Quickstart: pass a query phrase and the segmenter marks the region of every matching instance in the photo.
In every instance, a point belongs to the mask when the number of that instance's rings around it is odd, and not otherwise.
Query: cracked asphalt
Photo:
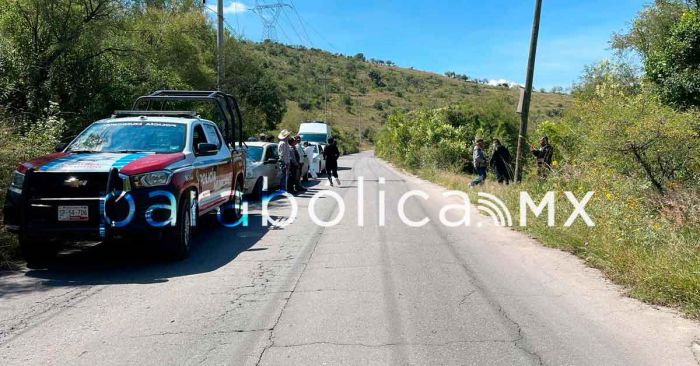
[[[341,187],[330,188],[320,184],[298,198],[299,216],[293,224],[282,229],[262,226],[259,207],[252,205],[249,228],[224,229],[211,220],[202,223],[191,258],[177,263],[162,262],[148,244],[70,248],[46,267],[0,274],[0,365],[161,365],[165,364],[254,365],[436,365],[698,365],[700,326],[668,309],[656,308],[625,297],[622,290],[567,253],[545,248],[521,233],[496,227],[472,208],[472,226],[449,229],[439,224],[439,209],[460,200],[442,198],[443,188],[397,171],[367,152],[341,158]],[[325,228],[314,224],[308,214],[311,194],[330,189],[344,199],[344,219],[337,225]],[[432,222],[421,228],[404,226],[395,210],[402,194],[417,188],[429,194],[430,199],[410,198],[405,206],[406,217],[416,221],[428,216]],[[342,210],[331,197],[321,197],[315,204],[317,216],[328,222]],[[358,226],[358,177],[364,177],[363,227]],[[284,218],[291,209],[284,200],[271,204],[273,214]],[[384,201],[385,227],[379,224]]]

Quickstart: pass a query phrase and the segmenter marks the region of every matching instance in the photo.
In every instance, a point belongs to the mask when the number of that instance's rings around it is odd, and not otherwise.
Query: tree
[[[309,111],[311,110],[313,106],[312,105],[309,101],[305,100],[302,100],[298,102],[299,108],[304,111]]]
[[[0,57],[7,73],[13,76],[12,84],[4,86],[12,92],[0,95],[0,104],[5,105],[10,112],[28,114],[32,120],[38,118],[54,99],[65,109],[72,111],[80,110],[79,104],[97,103],[92,96],[105,84],[100,71],[106,55],[126,53],[126,48],[104,41],[113,38],[121,26],[120,17],[121,3],[113,0],[16,0],[4,1],[0,8],[0,42],[3,51]],[[68,89],[77,83],[83,84],[85,88],[72,88],[71,95],[66,95]]]
[[[383,82],[381,74],[377,71],[373,69],[369,71],[368,75],[369,77],[377,87],[383,87],[387,85]]]
[[[700,69],[700,0],[656,0],[653,5],[647,6],[637,16],[630,30],[624,34],[618,34],[613,37],[613,47],[619,50],[633,50],[642,57],[646,76],[654,85],[656,94],[660,96],[663,102],[681,109],[700,105],[700,78],[698,74]]]
[[[604,60],[594,65],[586,66],[583,74],[580,78],[578,83],[574,85],[573,90],[574,95],[583,99],[597,97],[597,89],[602,86],[608,84],[614,84],[620,86],[625,95],[633,95],[640,92],[641,84],[641,76],[639,71],[633,66],[627,63],[621,62],[613,62],[609,60]]]
[[[605,83],[597,89],[598,98],[577,99],[571,119],[567,121],[572,135],[578,139],[578,144],[570,149],[582,152],[583,161],[595,161],[616,171],[623,175],[643,178],[659,193],[664,194],[672,183],[697,184],[700,170],[700,115],[695,112],[679,112],[659,102],[658,98],[647,91],[634,95],[626,95],[624,87],[611,83]]]
[[[59,115],[67,121],[71,132],[82,129],[87,123],[107,116],[116,109],[129,108],[135,97],[160,89],[191,89],[210,90],[216,87],[215,30],[200,0],[14,0],[0,2],[0,102],[2,115],[17,125],[39,121],[53,101],[60,107]],[[272,78],[261,58],[226,32],[226,78],[223,89],[237,96],[248,128],[255,131],[274,128],[286,110],[286,105],[279,81]],[[287,49],[270,42],[264,46],[282,53]]]
[[[636,17],[633,21],[631,28],[627,33],[623,33],[613,34],[612,43],[613,48],[620,50],[634,50],[645,58],[656,50],[663,48],[667,37],[684,12],[693,9],[697,10],[700,6],[697,0],[655,0],[652,4],[645,7]]]
[[[664,47],[651,53],[645,60],[645,65],[648,77],[654,84],[657,93],[665,103],[683,109],[694,107],[700,107],[700,11],[687,11],[682,16],[680,22],[673,27]]]

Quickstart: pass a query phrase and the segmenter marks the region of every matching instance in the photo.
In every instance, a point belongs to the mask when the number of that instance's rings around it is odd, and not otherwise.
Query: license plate
[[[83,222],[89,220],[88,206],[58,206],[58,221],[63,222]]]

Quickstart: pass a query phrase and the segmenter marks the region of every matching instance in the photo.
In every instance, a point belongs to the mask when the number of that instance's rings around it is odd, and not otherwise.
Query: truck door
[[[199,186],[199,205],[200,213],[204,213],[228,201],[230,195],[232,174],[231,161],[231,154],[229,148],[223,142],[217,128],[213,124],[205,123],[196,123],[193,128],[193,150],[196,156],[196,160],[194,165]],[[209,143],[218,146],[218,151],[216,154],[207,156],[200,153],[197,148],[199,143]]]
[[[271,191],[273,187],[279,186],[280,180],[280,175],[279,160],[278,149],[277,145],[268,145],[265,151],[265,155],[263,159],[265,163],[266,169],[266,174],[268,177],[268,189]]]

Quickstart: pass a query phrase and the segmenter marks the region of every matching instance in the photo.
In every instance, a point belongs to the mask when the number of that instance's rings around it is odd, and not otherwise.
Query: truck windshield
[[[144,152],[167,153],[180,152],[184,150],[186,138],[186,124],[150,122],[115,122],[113,123],[95,123],[82,132],[68,148],[67,152],[107,152],[111,153]]]
[[[303,141],[313,142],[317,143],[326,144],[327,142],[327,137],[329,137],[325,134],[309,133],[302,133],[300,134],[302,142]]]

